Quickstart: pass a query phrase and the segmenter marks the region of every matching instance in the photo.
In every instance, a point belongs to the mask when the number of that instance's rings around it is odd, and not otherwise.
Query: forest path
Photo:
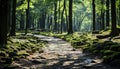
[[[14,63],[20,67],[16,69],[113,69],[108,66],[101,63],[103,61],[101,60],[96,57],[89,55],[91,54],[86,54],[82,53],[82,50],[77,50],[73,49],[73,48],[70,43],[67,42],[61,39],[57,38],[51,37],[40,35],[34,35],[34,37],[37,37],[44,41],[45,41],[49,42],[45,45],[47,46],[43,48],[43,52],[34,53],[34,54],[29,56],[28,59],[20,59],[20,61],[16,61],[18,62]]]

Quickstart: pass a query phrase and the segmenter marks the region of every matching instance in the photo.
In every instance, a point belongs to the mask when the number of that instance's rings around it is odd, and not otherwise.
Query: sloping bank
[[[7,68],[12,67],[10,68],[15,67],[10,65],[13,63],[15,62],[13,61],[19,61],[21,59],[25,59],[30,55],[36,52],[37,52],[41,51],[41,47],[42,48],[45,46],[46,42],[42,41],[38,38],[36,37],[31,36],[33,35],[25,35],[27,36],[23,35],[16,35],[18,36],[8,37],[7,46],[3,47],[0,47],[0,69],[7,67],[5,68],[9,67]]]

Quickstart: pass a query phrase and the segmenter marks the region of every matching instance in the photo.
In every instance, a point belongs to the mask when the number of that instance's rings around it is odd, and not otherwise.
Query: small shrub
[[[120,51],[119,49],[120,47],[120,45],[116,44],[118,45],[112,45],[110,48],[110,50],[114,51]]]
[[[109,55],[108,56],[114,53],[114,51],[108,50],[104,50],[103,54],[105,55]]]

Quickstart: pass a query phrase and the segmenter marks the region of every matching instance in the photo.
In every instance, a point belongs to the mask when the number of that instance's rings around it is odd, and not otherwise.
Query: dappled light
[[[119,59],[120,53],[120,0],[0,0],[0,69],[120,69],[120,57]]]

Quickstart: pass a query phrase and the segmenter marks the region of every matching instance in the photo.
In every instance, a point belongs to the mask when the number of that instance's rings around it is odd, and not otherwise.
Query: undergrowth
[[[64,34],[55,34],[51,33],[41,32],[40,34],[48,36],[53,36],[59,38],[60,38],[67,41],[71,43],[74,48],[79,49],[77,48],[82,48],[84,52],[93,52],[91,53],[96,54],[100,56],[102,57],[100,58],[103,58],[105,62],[109,62],[115,60],[116,59],[120,59],[119,57],[120,55],[120,44],[117,42],[109,41],[103,41],[102,39],[98,39],[94,37],[88,33],[74,33],[70,35]],[[110,32],[110,30],[106,31],[108,32],[103,32],[102,31],[103,35]],[[120,39],[119,37],[117,40],[118,42],[118,39]]]
[[[40,40],[41,39],[31,36],[26,36],[21,35],[17,36],[9,37],[7,42],[7,46],[3,47],[0,48],[0,61],[6,63],[7,64],[11,64],[13,61],[18,60],[21,58],[25,58],[30,55],[33,54],[33,53],[38,51],[39,52],[42,48],[42,46],[43,48],[45,43],[47,43]]]

